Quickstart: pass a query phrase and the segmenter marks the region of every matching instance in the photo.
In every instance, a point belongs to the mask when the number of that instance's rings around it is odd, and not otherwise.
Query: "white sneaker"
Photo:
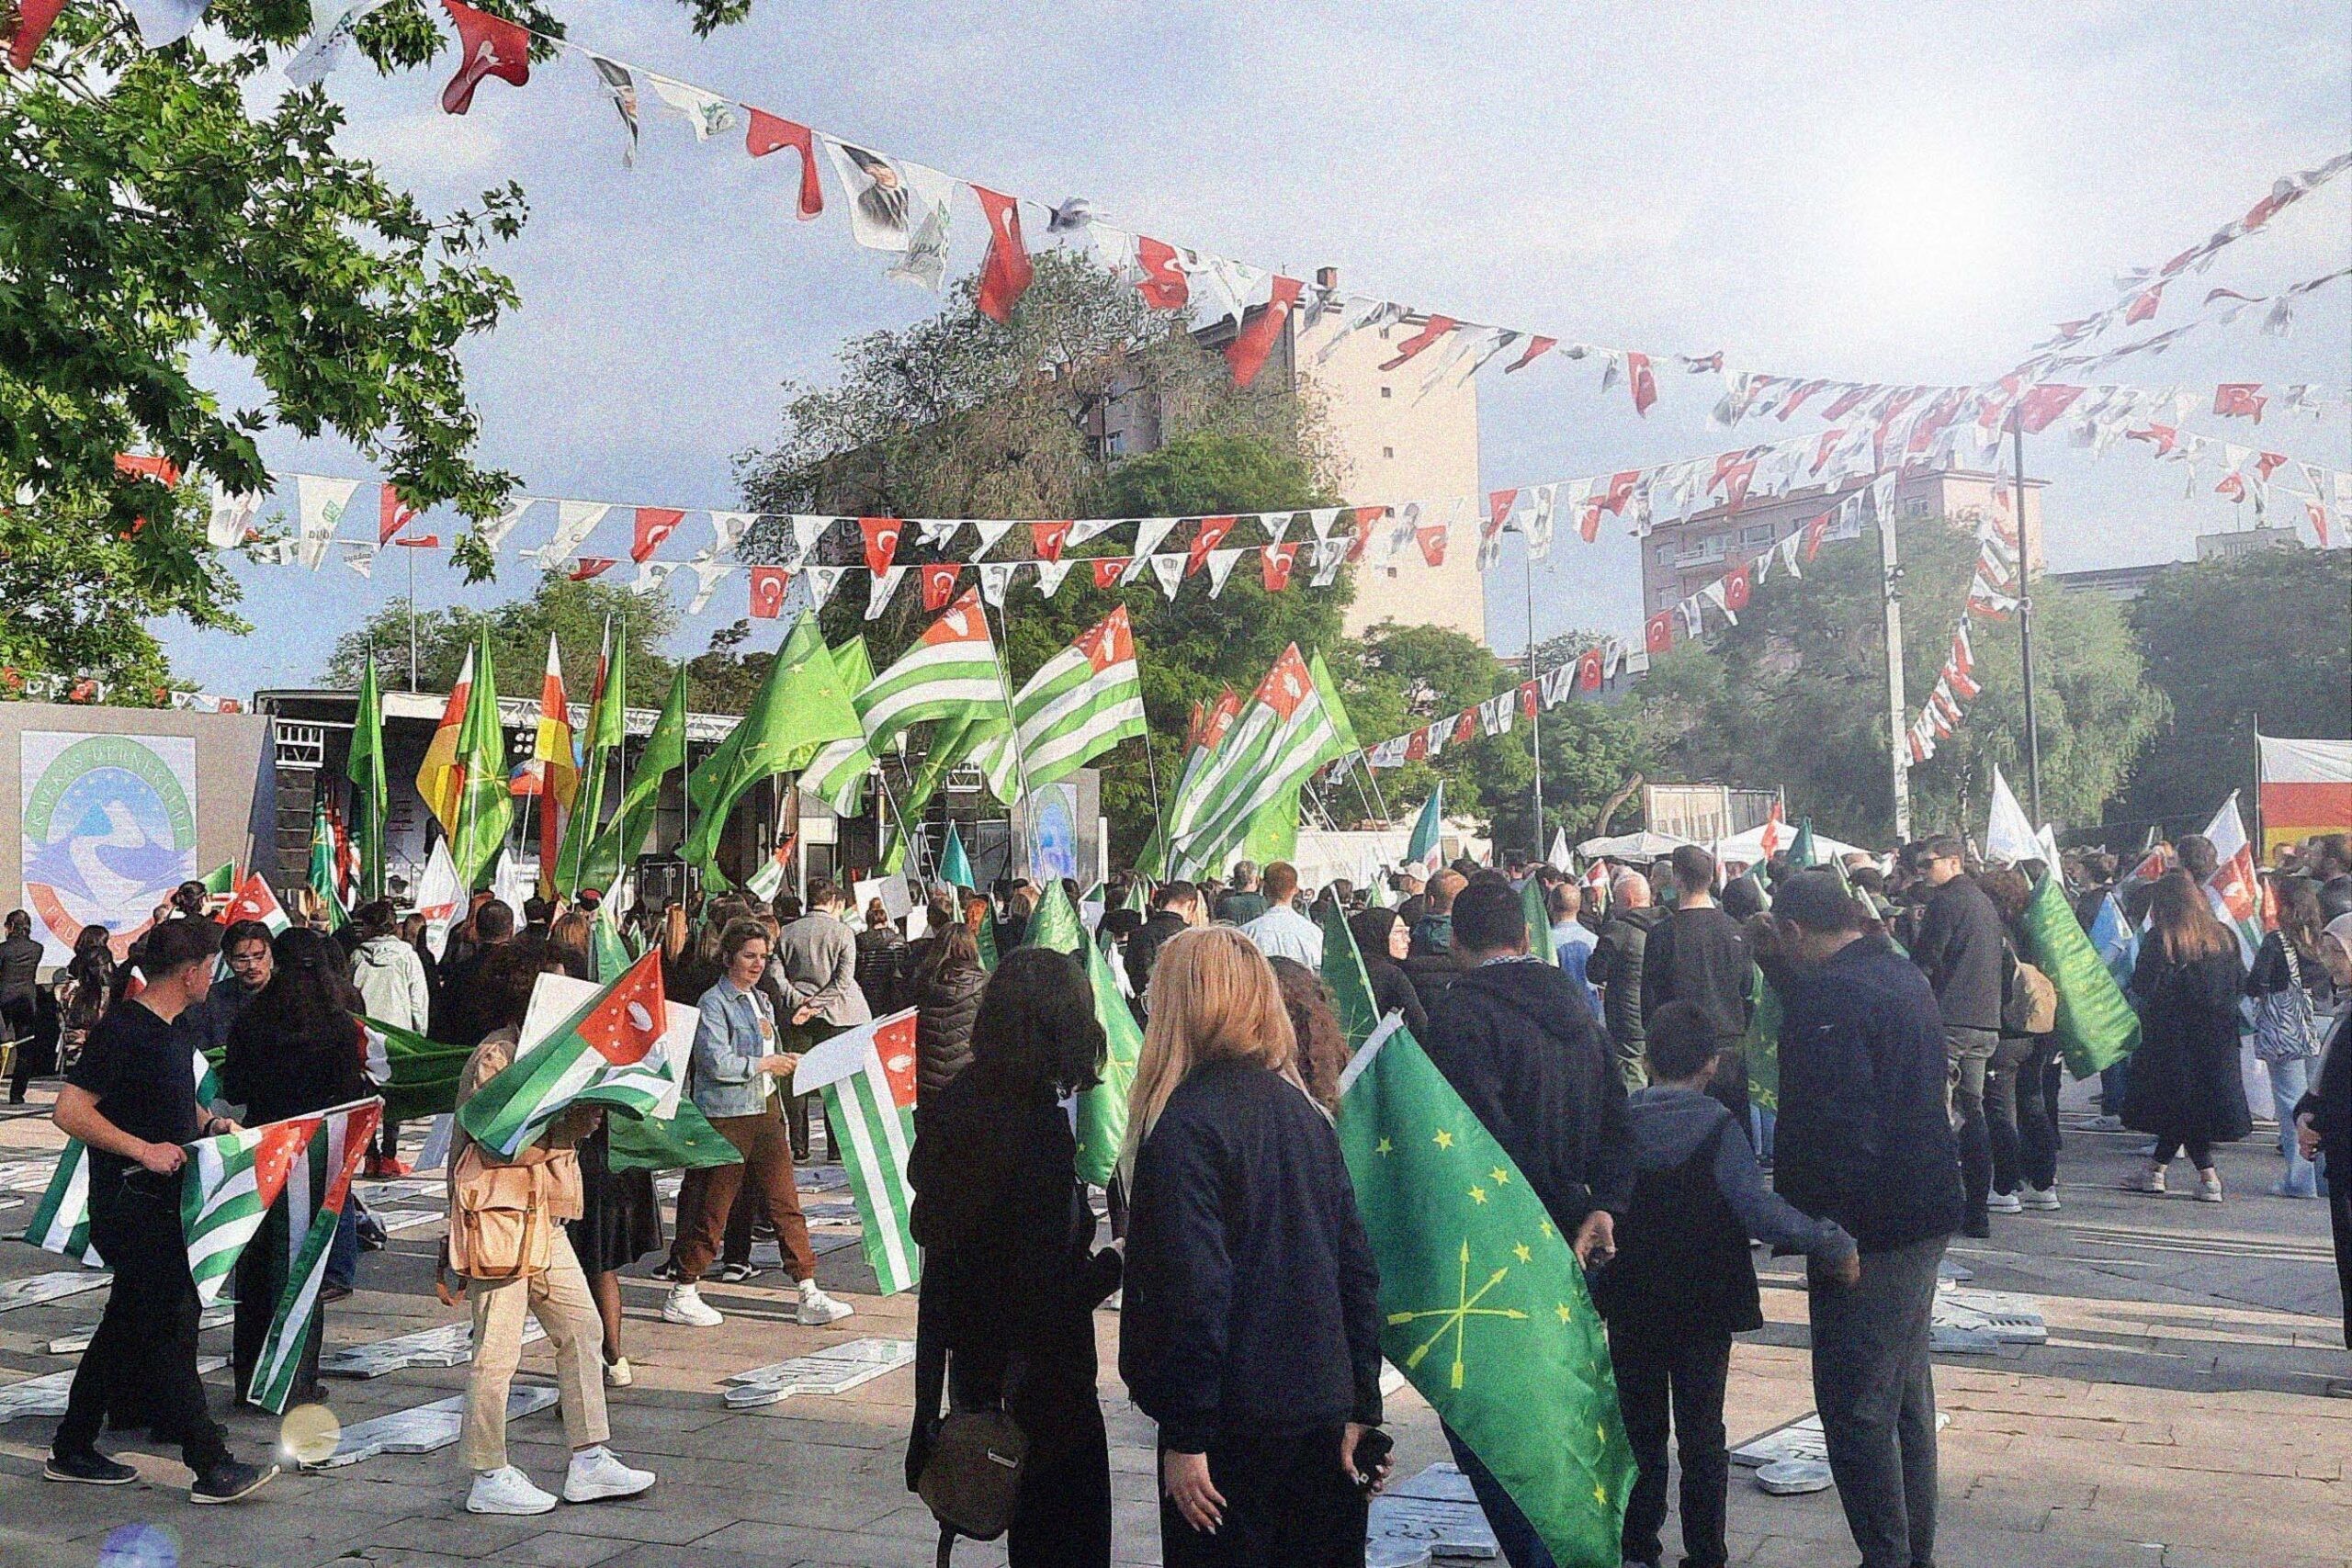
[[[627,1467],[605,1447],[601,1445],[573,1454],[562,1489],[563,1501],[577,1504],[632,1496],[650,1489],[657,1483],[654,1472]]]
[[[628,1360],[624,1356],[606,1364],[604,1369],[605,1381],[609,1387],[625,1388],[633,1385],[633,1370]]]
[[[2040,1189],[2026,1185],[2019,1195],[2020,1206],[2026,1210],[2049,1212],[2060,1210],[2061,1204],[2053,1185],[2050,1188]]]
[[[558,1498],[536,1486],[521,1470],[511,1466],[477,1473],[467,1499],[467,1511],[477,1514],[527,1516],[548,1513],[556,1507]]]
[[[2152,1167],[2134,1176],[2127,1179],[2123,1184],[2124,1190],[2161,1195],[2167,1192],[2166,1172],[2163,1167]]]
[[[827,1295],[813,1278],[800,1282],[797,1319],[801,1325],[823,1327],[854,1314],[854,1308]]]
[[[1996,1193],[1988,1194],[1986,1205],[1988,1212],[2008,1214],[2020,1213],[2024,1204],[2017,1193]]]
[[[2123,1123],[2119,1114],[2101,1114],[2093,1118],[2091,1125],[2095,1130],[2107,1131],[2121,1131]]]
[[[2217,1171],[2200,1173],[2196,1199],[2200,1201],[2218,1204],[2223,1201],[2223,1192],[2222,1181]]]
[[[716,1326],[724,1322],[723,1314],[702,1301],[696,1284],[682,1283],[673,1287],[666,1298],[662,1310],[663,1320],[673,1324],[701,1327]]]

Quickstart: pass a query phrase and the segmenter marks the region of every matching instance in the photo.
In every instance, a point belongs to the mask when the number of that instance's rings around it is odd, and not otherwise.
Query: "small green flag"
[[[1024,943],[1069,953],[1085,968],[1097,1019],[1105,1031],[1107,1044],[1102,1082],[1080,1094],[1077,1114],[1078,1171],[1080,1179],[1095,1185],[1106,1185],[1116,1165],[1126,1132],[1128,1096],[1141,1048],[1141,1033],[1126,998],[1120,994],[1101,946],[1088,937],[1078,913],[1058,881],[1050,882],[1028,926]]]
[[[453,1111],[458,1083],[473,1047],[433,1042],[419,1033],[363,1017],[360,1023],[371,1045],[381,1049],[391,1068],[391,1078],[380,1090],[386,1102],[386,1116],[393,1120],[415,1120]]]
[[[675,1115],[667,1119],[608,1117],[606,1122],[610,1167],[616,1171],[636,1169],[653,1171],[703,1168],[741,1163],[741,1154],[718,1132],[689,1098],[681,1098]]]
[[[1544,886],[1538,880],[1531,876],[1521,888],[1522,909],[1528,930],[1530,954],[1556,966],[1558,961],[1557,951],[1553,937]]]
[[[334,839],[323,794],[315,800],[313,823],[307,870],[307,884],[320,898],[328,915],[331,931],[340,931],[349,924],[349,917],[336,888]]]
[[[980,921],[975,932],[978,958],[983,969],[992,972],[999,963],[1000,950],[998,936],[998,925],[992,903],[984,903]]]
[[[1351,927],[1335,901],[1325,902],[1319,919],[1323,935],[1322,979],[1331,991],[1336,1011],[1351,1053],[1360,1048],[1378,1026],[1379,1017],[1368,976]]]
[[[592,954],[597,984],[608,984],[617,979],[628,967],[634,957],[628,951],[608,905],[600,906],[591,927]]]
[[[609,894],[623,872],[643,849],[668,775],[683,767],[685,760],[686,670],[683,663],[674,671],[673,684],[635,770],[629,774],[617,807],[610,821],[585,849],[578,873],[578,886]]]
[[[967,852],[956,825],[951,820],[938,871],[940,879],[948,885],[960,889],[970,890],[976,887],[976,880]]]
[[[2070,1073],[2078,1079],[2089,1077],[2131,1055],[2140,1043],[2140,1021],[2066,902],[2058,876],[2046,874],[2035,887],[2021,921],[2030,944],[2031,962],[2046,974],[2057,994],[2055,1035]]]
[[[773,776],[802,769],[828,741],[861,736],[860,720],[822,640],[814,614],[805,614],[785,640],[744,716],[714,752],[691,773],[687,787],[694,816],[692,835],[679,852],[683,859],[701,868],[708,884],[722,891],[729,885],[717,868],[717,844],[736,803],[752,785]]]
[[[385,890],[384,829],[388,808],[388,793],[382,734],[382,705],[372,651],[363,665],[353,736],[345,771],[352,786],[353,837],[359,862],[358,895],[363,902],[383,898]]]
[[[223,863],[208,874],[202,881],[208,896],[229,897],[234,894],[237,885],[235,862],[232,861]]]
[[[473,890],[486,886],[498,853],[506,842],[513,818],[504,733],[499,714],[488,625],[480,631],[474,657],[474,673],[456,741],[456,759],[459,773],[451,854],[462,886]]]
[[[1779,998],[1760,969],[1751,964],[1747,995],[1750,1006],[1749,1022],[1742,1039],[1742,1048],[1747,1066],[1750,1102],[1764,1111],[1778,1111],[1778,1043],[1782,1013]]]
[[[1279,861],[1289,862],[1296,859],[1303,782],[1288,785],[1252,815],[1238,854],[1262,865]]]
[[[1443,779],[1440,777],[1420,809],[1409,839],[1404,863],[1426,878],[1434,874],[1442,867]]]
[[[1338,1129],[1360,1213],[1379,1269],[1384,1353],[1490,1470],[1561,1564],[1595,1565],[1617,1561],[1623,1518],[1636,1468],[1623,1426],[1606,1334],[1571,1247],[1520,1171],[1398,1019],[1390,1021],[1359,1052],[1343,1078]]]
[[[627,658],[625,627],[617,634],[608,619],[584,738],[584,760],[578,788],[558,854],[555,880],[558,893],[565,898],[574,897],[582,886],[584,867],[592,861],[592,850],[604,829],[604,799],[611,759],[619,752],[626,734]]]

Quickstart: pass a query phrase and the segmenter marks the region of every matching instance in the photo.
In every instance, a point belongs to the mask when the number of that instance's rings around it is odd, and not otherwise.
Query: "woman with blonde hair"
[[[1272,970],[1250,940],[1232,928],[1205,928],[1170,937],[1152,967],[1144,1046],[1131,1093],[1126,1157],[1131,1190],[1119,1364],[1134,1402],[1159,1425],[1162,1543],[1167,1568],[1329,1568],[1363,1562],[1368,1494],[1386,1473],[1385,1459],[1358,1463],[1359,1444],[1380,1422],[1378,1278],[1330,1121],[1301,1087],[1294,1031]]]

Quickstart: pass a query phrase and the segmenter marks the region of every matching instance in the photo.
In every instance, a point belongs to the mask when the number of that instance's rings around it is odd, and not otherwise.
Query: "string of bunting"
[[[207,713],[239,713],[244,711],[241,700],[156,685],[135,687],[127,682],[95,677],[43,671],[25,671],[13,665],[0,665],[0,700],[28,700],[97,705],[136,696],[142,705]]]
[[[2007,621],[2019,607],[2022,583],[2020,538],[2007,487],[1995,485],[1992,510],[1979,519],[1976,535],[1979,551],[1948,655],[1939,670],[1937,682],[1905,732],[1911,761],[1923,764],[1936,754],[1938,740],[1950,739],[1962,721],[1967,705],[1979,693],[1970,627],[1973,620]]]

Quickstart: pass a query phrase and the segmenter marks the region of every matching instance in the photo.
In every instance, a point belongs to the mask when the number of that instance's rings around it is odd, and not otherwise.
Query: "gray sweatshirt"
[[[1748,1235],[1782,1251],[1801,1252],[1826,1264],[1837,1264],[1856,1252],[1855,1240],[1832,1219],[1812,1219],[1791,1205],[1766,1184],[1748,1140],[1735,1127],[1717,1142],[1714,1181]],[[1719,1123],[1731,1120],[1731,1111],[1704,1092],[1675,1086],[1658,1084],[1630,1094],[1627,1106],[1634,1143],[1636,1176],[1678,1166],[1690,1159]]]

